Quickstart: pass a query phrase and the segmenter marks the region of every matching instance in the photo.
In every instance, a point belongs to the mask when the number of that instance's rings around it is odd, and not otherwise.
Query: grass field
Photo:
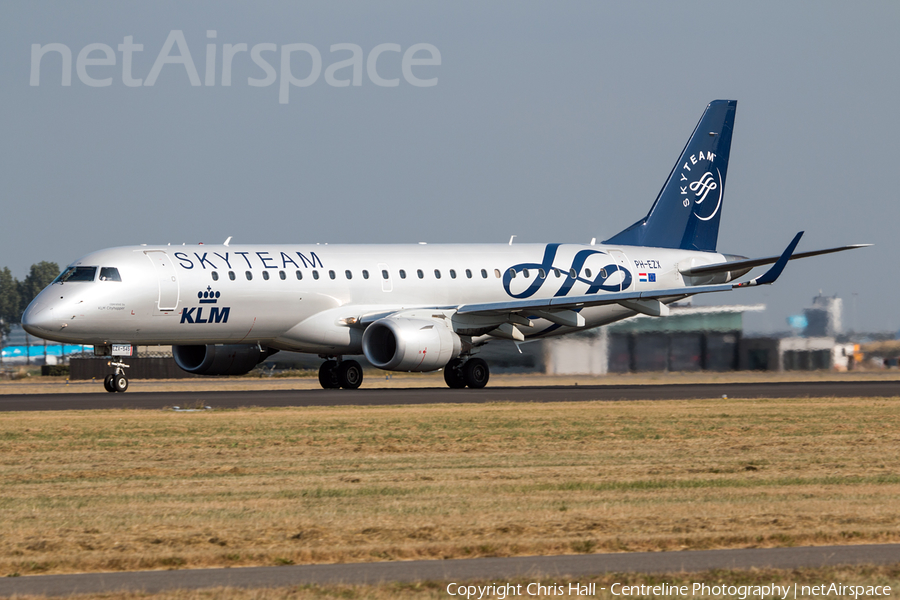
[[[158,411],[101,411],[1,414],[0,419],[0,575],[144,569],[516,555],[900,541],[900,414],[897,397],[856,399],[645,402],[256,409],[178,413]]]

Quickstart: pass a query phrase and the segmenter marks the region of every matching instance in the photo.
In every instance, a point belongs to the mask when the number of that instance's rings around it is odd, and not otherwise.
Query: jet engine
[[[367,359],[376,367],[387,370],[420,372],[437,370],[459,355],[462,345],[459,336],[453,332],[448,322],[442,320],[422,319],[399,317],[387,317],[374,322],[366,328],[362,340],[363,351]]]
[[[174,359],[178,367],[190,373],[204,375],[241,375],[247,373],[263,360],[278,351],[272,350],[260,350],[259,345],[176,345],[172,347]]]

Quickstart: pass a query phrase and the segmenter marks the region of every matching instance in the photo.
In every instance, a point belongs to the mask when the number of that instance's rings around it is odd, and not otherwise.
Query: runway
[[[0,411],[90,410],[127,408],[132,409],[161,409],[176,406],[194,406],[198,404],[214,408],[273,407],[404,405],[454,403],[531,402],[574,402],[597,401],[710,399],[727,397],[732,399],[751,398],[898,397],[900,393],[900,380],[894,381],[837,381],[750,383],[714,383],[692,384],[525,387],[488,387],[481,390],[438,388],[331,390],[220,391],[186,392],[127,392],[123,394],[105,392],[72,394],[28,394],[0,396]]]
[[[395,562],[214,569],[152,571],[32,576],[0,579],[0,596],[39,594],[55,596],[125,591],[153,593],[173,589],[197,589],[224,586],[247,588],[278,587],[306,584],[343,584],[358,585],[388,582],[437,581],[449,583],[479,580],[501,583],[512,578],[534,577],[579,577],[610,573],[641,573],[652,574],[708,571],[714,569],[778,568],[785,569],[861,564],[888,565],[900,562],[900,544],[805,547],[643,553],[632,553]]]

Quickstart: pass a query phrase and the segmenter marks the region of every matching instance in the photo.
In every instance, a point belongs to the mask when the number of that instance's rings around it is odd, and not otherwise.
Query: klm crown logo
[[[198,292],[198,298],[200,304],[216,304],[218,299],[220,296],[220,292],[218,291],[213,292],[211,286],[208,286],[206,291]]]

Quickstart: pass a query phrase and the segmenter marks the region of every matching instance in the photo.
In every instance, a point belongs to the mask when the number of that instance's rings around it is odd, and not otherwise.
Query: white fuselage
[[[360,354],[361,322],[366,316],[419,310],[448,319],[459,306],[529,298],[533,299],[676,288],[710,282],[684,280],[678,269],[725,261],[718,253],[641,247],[608,247],[570,244],[324,245],[270,245],[234,246],[142,246],[114,248],[91,253],[72,265],[99,268],[93,280],[50,284],[30,305],[22,319],[28,331],[47,339],[88,344],[258,344],[275,349],[330,355]],[[584,329],[605,324],[636,314],[619,304],[583,308]],[[483,316],[454,319],[455,330],[475,338],[485,335],[498,325]],[[523,330],[526,339],[567,333],[577,329],[537,318]],[[100,280],[100,267],[115,267],[122,281]]]

